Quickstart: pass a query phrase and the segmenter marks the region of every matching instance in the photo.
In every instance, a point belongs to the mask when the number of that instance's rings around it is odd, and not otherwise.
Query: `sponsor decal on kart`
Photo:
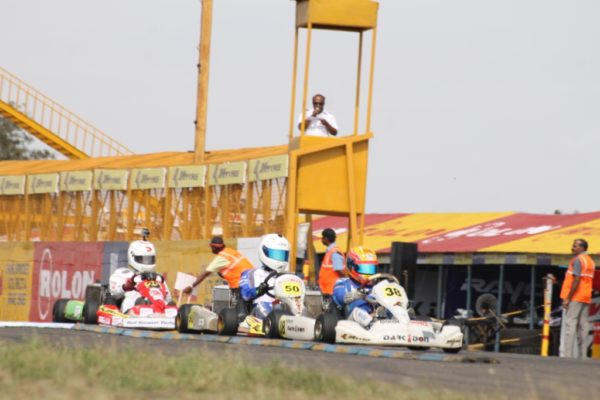
[[[414,325],[425,326],[430,326],[430,323],[426,321],[412,320],[411,319],[410,324]]]
[[[285,336],[286,334],[286,326],[285,321],[282,317],[279,322],[279,327],[278,325],[279,332],[281,336]]]
[[[445,341],[447,342],[445,343],[452,345],[458,344],[462,344],[462,340],[460,339],[450,339]]]
[[[201,328],[205,326],[205,319],[203,318],[198,318],[196,322],[196,326],[197,328]],[[191,316],[188,319],[188,326],[194,326],[193,319]]]
[[[344,333],[339,337],[343,340],[355,340],[365,342],[369,342],[372,341],[368,338],[358,337],[354,335],[345,333]]]
[[[412,335],[384,335],[383,338],[384,341],[388,341],[403,342],[411,344],[428,343],[429,343],[429,338],[427,337]]]
[[[111,319],[110,317],[100,316],[98,318],[98,323],[101,324],[107,325],[111,325]]]
[[[123,321],[123,326],[131,328],[139,327],[150,328],[174,328],[175,324],[174,320],[162,318],[131,318]]]

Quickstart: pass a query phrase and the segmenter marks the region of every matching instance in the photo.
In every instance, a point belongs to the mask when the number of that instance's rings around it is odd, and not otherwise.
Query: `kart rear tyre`
[[[331,343],[335,343],[336,335],[335,328],[339,319],[337,314],[331,313],[323,313],[318,316],[315,323],[315,340],[320,342]]]
[[[270,338],[280,338],[281,336],[279,329],[279,325],[281,317],[285,315],[291,315],[290,313],[282,310],[273,310],[268,315],[263,324],[263,328],[265,335],[265,337]]]
[[[181,333],[189,333],[190,331],[188,324],[190,315],[193,305],[191,304],[183,304],[179,309],[176,318],[175,323],[177,331]]]
[[[99,302],[95,300],[89,300],[84,303],[83,312],[83,322],[86,324],[95,325],[98,323],[98,319],[97,312],[100,306]]]
[[[218,318],[217,329],[217,335],[225,335],[232,336],[237,334],[238,326],[238,314],[235,308],[225,308],[220,311]]]
[[[61,323],[65,323],[70,322],[65,316],[65,312],[67,304],[70,300],[68,299],[59,299],[54,303],[53,308],[52,319],[53,317],[53,322]]]
[[[459,353],[462,348],[460,347],[456,348],[445,348],[442,350],[446,353],[449,353],[454,354]]]

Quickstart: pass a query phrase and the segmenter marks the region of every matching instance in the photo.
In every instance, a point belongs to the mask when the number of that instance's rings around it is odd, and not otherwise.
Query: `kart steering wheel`
[[[387,273],[378,273],[368,277],[367,279],[370,284],[374,284],[378,282],[383,280],[387,280],[400,284],[398,280],[394,275]]]
[[[271,278],[276,277],[280,275],[280,273],[276,271],[271,271],[267,276],[262,283],[267,283]],[[267,291],[266,290],[265,294],[273,298],[275,298],[275,296],[273,292],[272,291],[274,288],[274,286],[268,286]]]

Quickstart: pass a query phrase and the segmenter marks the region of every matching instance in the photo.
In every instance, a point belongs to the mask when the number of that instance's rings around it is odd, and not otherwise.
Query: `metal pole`
[[[535,265],[531,265],[530,294],[530,299],[529,303],[530,305],[529,310],[530,318],[529,325],[529,329],[532,330],[534,329],[535,321],[535,269]]]
[[[496,315],[498,319],[496,323],[496,327],[497,329],[495,341],[494,351],[499,353],[500,349],[500,322],[499,318],[501,318],[502,306],[503,293],[504,279],[504,265],[500,265],[500,273],[498,287],[498,299],[497,306]]]
[[[359,34],[358,65],[357,66],[357,80],[356,89],[355,108],[354,123],[354,127],[353,134],[356,135],[358,134],[359,109],[360,103],[360,93],[361,77],[362,57],[363,35],[361,31]]]
[[[541,356],[545,357],[548,356],[549,345],[550,325],[551,308],[553,283],[555,282],[555,277],[551,274],[547,274],[544,278],[545,283],[544,296],[544,316],[542,338],[541,352]]]
[[[466,300],[467,318],[468,316],[469,318],[472,305],[472,265],[468,265],[467,268],[467,292],[466,296],[467,296]],[[465,335],[465,343],[468,344],[469,342],[469,330],[467,326],[464,333]]]
[[[201,23],[200,43],[199,50],[198,79],[197,109],[196,118],[195,145],[194,159],[196,163],[200,163],[204,161],[206,133],[207,109],[209,74],[210,51],[212,20],[212,0],[202,0]]]
[[[302,115],[301,122],[301,129],[300,135],[304,136],[306,128],[305,118],[305,114],[307,105],[308,81],[309,77],[310,57],[311,46],[312,30],[312,23],[309,23],[307,27],[307,38],[305,62],[304,80],[302,100],[302,104],[301,115]]]
[[[436,317],[441,320],[442,306],[442,295],[443,273],[443,266],[439,264],[438,269],[437,291],[437,298]]]
[[[289,135],[289,139],[290,145],[294,134],[294,117],[296,93],[297,77],[298,51],[299,28],[295,28],[294,47],[293,65],[292,78],[292,86],[291,99],[290,118]],[[301,114],[304,115],[304,109]]]

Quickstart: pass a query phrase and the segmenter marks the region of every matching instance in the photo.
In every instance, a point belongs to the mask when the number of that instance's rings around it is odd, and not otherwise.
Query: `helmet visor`
[[[265,246],[263,246],[263,251],[266,256],[271,259],[278,261],[282,261],[287,262],[289,258],[289,251],[287,250],[275,249],[271,249]]]
[[[144,255],[140,256],[134,256],[134,261],[138,263],[138,264],[147,265],[154,265],[156,261],[156,256],[154,255]]]
[[[365,275],[372,275],[376,273],[376,264],[370,263],[368,264],[356,264],[354,268],[354,270],[358,273]]]

